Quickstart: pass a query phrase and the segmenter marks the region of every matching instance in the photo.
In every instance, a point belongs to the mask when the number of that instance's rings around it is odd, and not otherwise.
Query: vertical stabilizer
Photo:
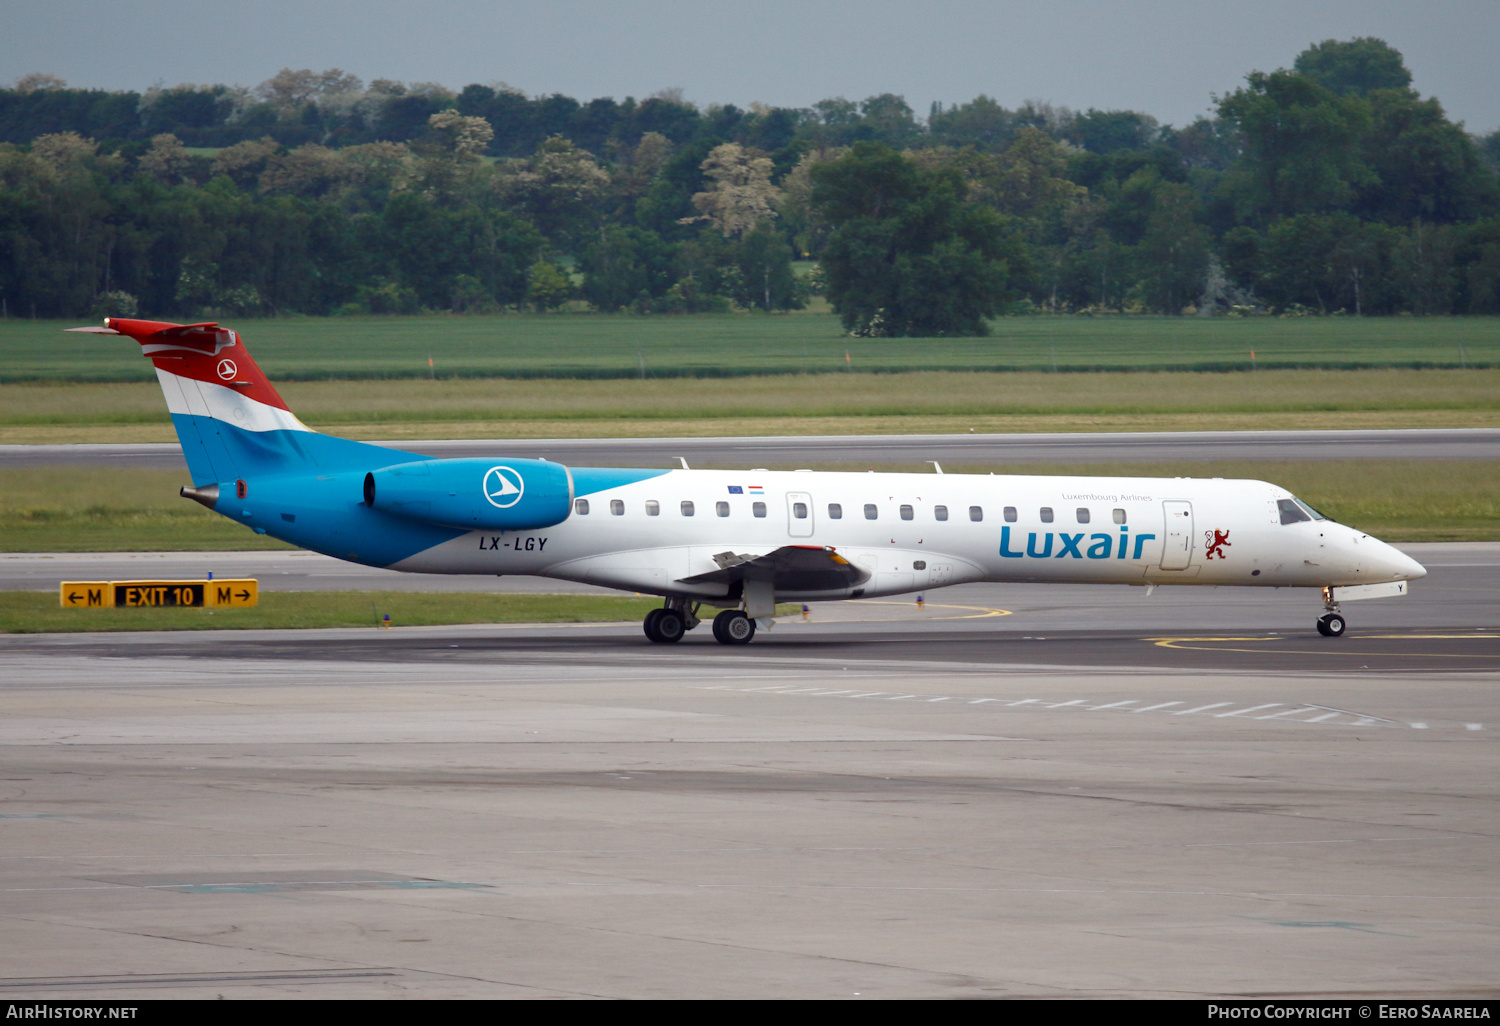
[[[246,350],[238,332],[210,323],[186,325],[110,317],[103,326],[68,330],[129,336],[139,342],[143,355],[152,359],[195,486],[295,468],[314,460],[307,440],[314,435],[289,409]]]

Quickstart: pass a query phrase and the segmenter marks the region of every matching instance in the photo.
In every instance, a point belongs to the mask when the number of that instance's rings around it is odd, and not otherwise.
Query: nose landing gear
[[[1345,620],[1339,611],[1338,603],[1334,600],[1332,589],[1325,586],[1322,590],[1326,613],[1316,620],[1316,628],[1319,634],[1325,637],[1340,637],[1344,635],[1347,626]]]
[[[1318,618],[1316,625],[1319,634],[1325,637],[1338,637],[1344,634],[1346,627],[1346,621],[1339,613],[1329,612]]]

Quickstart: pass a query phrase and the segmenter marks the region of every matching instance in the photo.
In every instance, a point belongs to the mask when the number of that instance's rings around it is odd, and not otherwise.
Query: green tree
[[[1271,74],[1252,72],[1247,85],[1219,101],[1219,114],[1240,131],[1244,146],[1242,159],[1225,176],[1223,187],[1229,192],[1241,220],[1264,222],[1281,216],[1349,209],[1363,187],[1374,182],[1374,174],[1366,164],[1362,144],[1372,126],[1369,105],[1358,97],[1340,97],[1303,75],[1280,71]]]
[[[1294,62],[1294,70],[1334,93],[1343,96],[1367,94],[1375,90],[1392,89],[1405,90],[1411,85],[1411,73],[1405,68],[1402,54],[1378,38],[1362,37],[1347,41],[1326,40],[1303,51]]]
[[[1024,247],[1002,217],[989,207],[965,202],[965,185],[953,170],[924,171],[888,146],[859,142],[842,159],[813,168],[813,204],[834,228],[821,258],[830,302],[851,334],[883,336],[985,335],[985,318],[997,315],[1002,305],[1017,294],[1016,284],[1025,264]]]
[[[1472,138],[1459,126],[1449,121],[1437,99],[1422,100],[1408,90],[1385,90],[1366,97],[1372,120],[1370,132],[1363,141],[1363,152],[1374,177],[1362,190],[1353,211],[1364,219],[1404,225],[1417,218],[1445,223],[1473,220],[1495,210],[1500,197],[1495,173],[1485,166]]]
[[[635,228],[610,227],[603,230],[599,238],[585,247],[579,256],[577,266],[584,275],[581,294],[594,308],[603,312],[615,312],[641,298],[656,299],[663,297],[675,281],[674,270],[676,247],[664,241],[655,233]]]
[[[554,264],[545,260],[539,260],[528,269],[526,276],[527,284],[526,298],[538,313],[543,313],[561,306],[571,294],[571,283],[566,275]]]
[[[1451,227],[1430,225],[1417,220],[1394,248],[1392,255],[1392,278],[1404,301],[1403,308],[1417,316],[1451,314],[1458,283],[1455,265],[1455,251],[1459,241],[1456,231]]]
[[[760,228],[745,234],[735,247],[735,261],[738,267],[740,287],[734,297],[742,306],[758,308],[768,312],[799,309],[806,305],[804,296],[799,292],[797,280],[791,266],[792,249],[778,232],[763,224]]]
[[[1202,292],[1209,257],[1208,234],[1196,221],[1197,206],[1190,187],[1164,182],[1156,192],[1154,207],[1137,253],[1138,279],[1147,305],[1163,313],[1176,315]]]
[[[610,183],[609,177],[589,153],[561,136],[547,138],[530,159],[505,162],[499,170],[502,193],[549,239],[560,244],[570,244],[595,229],[599,214],[598,207]]]

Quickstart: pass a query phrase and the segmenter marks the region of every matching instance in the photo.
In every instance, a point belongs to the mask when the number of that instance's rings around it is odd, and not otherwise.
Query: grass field
[[[99,631],[360,627],[377,628],[382,617],[388,613],[395,627],[477,623],[557,623],[631,621],[640,619],[661,600],[626,596],[512,595],[473,593],[371,592],[263,592],[258,607],[246,609],[125,609],[81,610],[60,608],[54,592],[0,591],[0,633]]]
[[[369,439],[464,437],[498,438],[1005,432],[1107,430],[1297,429],[1379,427],[1475,427],[1500,425],[1500,368],[1462,370],[1385,368],[1361,370],[1274,370],[1228,374],[1179,372],[1132,373],[934,372],[601,380],[511,378],[362,381],[292,381],[279,385],[285,400],[310,426],[346,436]],[[154,383],[27,383],[0,385],[0,442],[175,441],[159,387]]]
[[[1500,366],[1500,318],[1315,318],[1015,317],[993,321],[991,337],[979,339],[849,339],[831,313],[657,317],[585,314],[320,318],[288,318],[236,321],[250,349],[272,379],[424,377],[431,357],[438,377],[705,377],[842,371],[1160,369],[1239,370],[1250,368],[1252,349],[1259,367]],[[61,332],[75,322],[0,320],[0,380],[140,381],[153,375],[128,338]]]
[[[1182,462],[1173,463],[946,466],[948,472],[1260,478],[1281,484],[1336,519],[1389,541],[1500,540],[1500,461],[1462,461]],[[185,473],[91,468],[85,478],[66,468],[0,469],[0,551],[189,551],[289,548],[176,496]],[[929,466],[888,468],[929,473]],[[865,469],[825,464],[820,469]]]

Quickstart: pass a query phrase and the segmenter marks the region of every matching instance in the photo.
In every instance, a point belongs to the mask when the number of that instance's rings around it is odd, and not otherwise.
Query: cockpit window
[[[1293,499],[1299,508],[1309,515],[1314,520],[1326,520],[1327,517],[1300,499]]]
[[[1280,524],[1285,525],[1300,522],[1309,521],[1313,519],[1308,513],[1304,511],[1298,503],[1291,499],[1279,499],[1277,504],[1280,515]]]

